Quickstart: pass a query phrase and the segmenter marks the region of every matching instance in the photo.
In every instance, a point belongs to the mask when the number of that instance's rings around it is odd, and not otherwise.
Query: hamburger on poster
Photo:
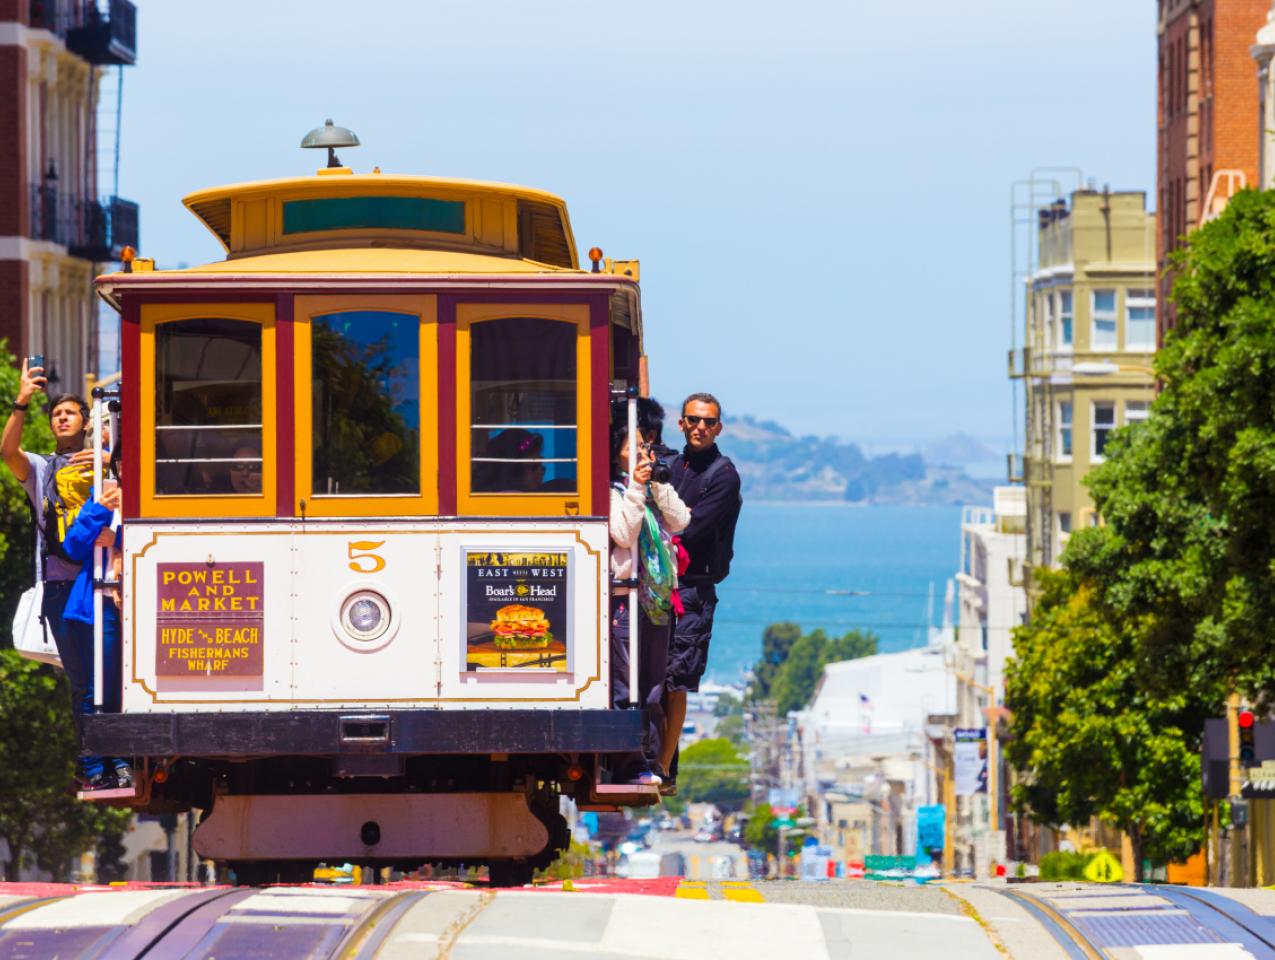
[[[553,639],[549,623],[541,608],[515,603],[500,608],[490,626],[493,633],[495,647],[507,649],[545,649]]]

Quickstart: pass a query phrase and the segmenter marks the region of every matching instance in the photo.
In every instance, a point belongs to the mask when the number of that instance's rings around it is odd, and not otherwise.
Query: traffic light
[[[1241,768],[1246,771],[1250,768],[1256,766],[1255,725],[1255,717],[1252,711],[1247,709],[1241,709],[1237,715],[1237,722],[1239,729],[1239,758]]]

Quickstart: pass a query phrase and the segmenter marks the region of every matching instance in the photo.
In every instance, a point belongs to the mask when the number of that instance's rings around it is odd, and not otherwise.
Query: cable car
[[[85,747],[93,753],[136,758],[138,807],[152,811],[205,810],[193,844],[202,857],[230,863],[241,880],[307,879],[316,860],[414,867],[424,861],[491,864],[493,883],[523,883],[568,844],[560,797],[598,808],[654,803],[655,789],[608,784],[608,759],[642,749],[641,714],[611,708],[609,668],[609,411],[615,391],[635,395],[644,371],[637,261],[580,264],[565,203],[544,190],[493,183],[353,171],[338,164],[305,176],[212,188],[183,200],[226,250],[224,261],[162,271],[141,257],[97,281],[100,294],[122,317],[122,373],[117,415],[123,474],[122,711],[88,717]]]

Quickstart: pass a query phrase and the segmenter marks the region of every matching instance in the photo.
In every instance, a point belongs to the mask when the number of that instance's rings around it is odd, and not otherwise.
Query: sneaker
[[[642,786],[652,786],[659,787],[662,782],[661,778],[651,770],[644,770],[628,781],[629,785]]]
[[[133,788],[135,784],[133,772],[130,766],[127,763],[121,762],[115,766],[114,773],[114,777],[118,788]]]
[[[660,795],[666,797],[677,796],[677,785],[675,780],[671,779],[665,779],[660,786]]]
[[[114,773],[103,771],[81,781],[80,790],[87,793],[117,789],[117,782]]]

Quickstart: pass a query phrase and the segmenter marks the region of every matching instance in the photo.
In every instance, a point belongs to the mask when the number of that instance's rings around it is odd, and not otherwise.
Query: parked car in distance
[[[723,840],[723,835],[720,823],[709,823],[700,828],[695,834],[693,839],[697,842],[713,842]]]
[[[679,853],[648,851],[635,851],[622,858],[616,868],[616,875],[631,879],[646,879],[664,876],[683,876],[686,872],[685,858]]]

